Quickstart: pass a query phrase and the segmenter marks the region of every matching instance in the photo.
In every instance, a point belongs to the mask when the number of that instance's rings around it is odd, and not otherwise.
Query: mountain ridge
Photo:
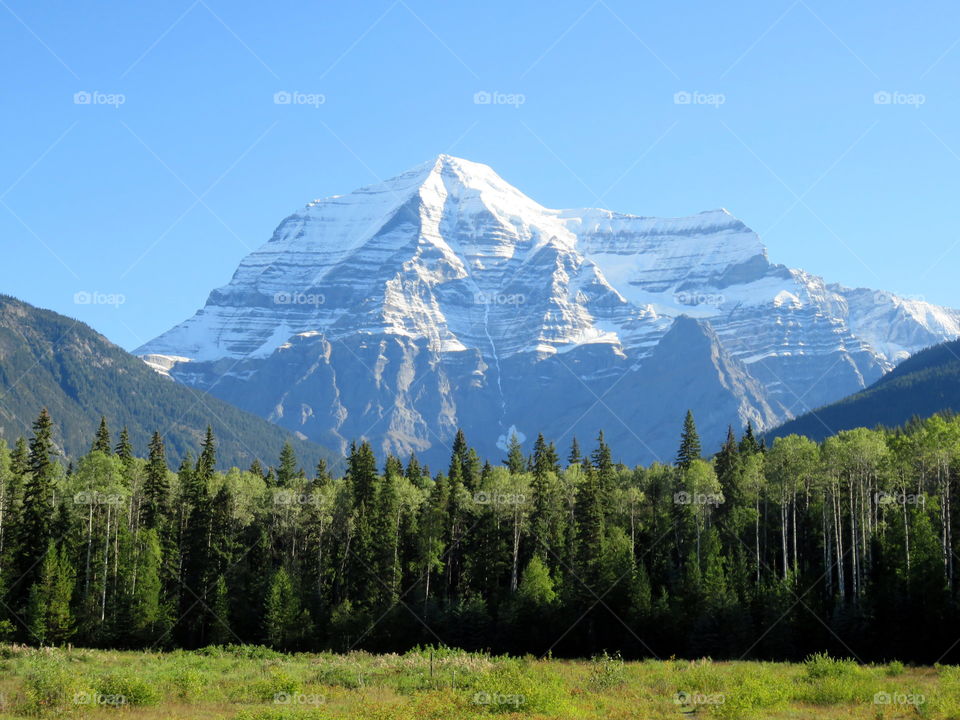
[[[213,397],[165,378],[79,320],[0,294],[0,437],[12,444],[18,436],[30,437],[30,425],[44,406],[48,409],[58,430],[55,435],[59,450],[70,460],[87,452],[102,414],[115,432],[127,426],[134,446],[143,454],[153,430],[163,433],[169,462],[174,465],[187,451],[197,455],[207,424],[211,425],[217,438],[219,466],[247,468],[255,457],[266,466],[275,464],[284,441],[290,439],[304,468],[312,468],[319,458],[336,459],[328,451]]]
[[[936,345],[916,353],[864,390],[800,416],[770,430],[766,435],[771,439],[791,434],[801,434],[820,440],[833,433],[858,427],[901,427],[916,417],[925,418],[938,413],[960,413],[960,340]]]

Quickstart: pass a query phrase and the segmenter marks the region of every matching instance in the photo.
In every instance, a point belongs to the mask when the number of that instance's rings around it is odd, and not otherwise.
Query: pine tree
[[[16,441],[14,449],[11,453],[10,467],[11,471],[14,475],[22,478],[29,470],[29,448],[27,440],[21,435]]]
[[[143,509],[144,514],[143,519],[146,529],[157,529],[168,511],[169,493],[168,467],[165,456],[165,446],[159,432],[154,432],[150,442],[148,462],[146,468],[143,492],[144,496]]]
[[[132,445],[129,438],[129,434],[127,428],[123,427],[121,431],[119,441],[115,449],[115,453],[127,466],[134,458],[134,453]]]
[[[276,472],[276,485],[280,488],[286,488],[290,486],[297,475],[297,461],[294,449],[291,443],[288,441],[283,444],[279,458],[279,463]]]
[[[599,579],[599,560],[603,552],[605,532],[605,509],[602,499],[602,492],[597,471],[584,460],[581,485],[578,489],[575,514],[577,533],[577,576],[590,587],[596,590]],[[576,591],[580,593],[580,588],[576,586]]]
[[[597,474],[597,479],[601,494],[600,501],[607,507],[615,481],[614,476],[615,471],[612,459],[612,453],[609,446],[605,441],[604,434],[602,430],[598,434],[597,446],[592,455],[592,462]]]
[[[321,458],[318,462],[315,472],[315,482],[317,486],[324,487],[328,485],[332,482],[332,477],[327,466],[327,461]]]
[[[568,457],[568,467],[580,464],[582,457],[580,447],[577,439],[574,435],[572,439],[570,451]]]
[[[33,436],[29,444],[28,472],[24,484],[21,516],[19,520],[16,571],[13,587],[8,586],[7,591],[14,600],[14,607],[23,607],[31,588],[40,581],[41,563],[51,541],[54,516],[54,488],[56,480],[56,473],[52,435],[52,421],[45,407],[33,425]]]
[[[372,448],[368,442],[364,441],[358,446],[353,443],[348,460],[347,477],[353,497],[354,534],[351,550],[350,576],[351,598],[366,608],[373,605],[379,592],[374,574],[377,538],[374,533],[375,522],[374,517],[375,507],[380,481],[377,471],[377,464]]]
[[[130,605],[131,635],[141,642],[150,643],[167,629],[163,620],[162,587],[161,574],[163,561],[160,540],[156,529],[150,528],[142,532],[139,539],[140,551],[138,556],[137,579]]]
[[[198,477],[208,481],[214,474],[216,463],[216,443],[212,429],[208,424],[206,432],[205,438],[201,446],[201,453],[197,462],[197,473]]]
[[[461,472],[467,458],[468,447],[463,430],[458,428],[453,442],[451,454],[450,468],[448,472],[448,476],[453,474],[453,464],[458,462]]]
[[[429,474],[425,472],[421,467],[415,453],[411,453],[406,469],[406,477],[416,488],[425,489],[429,486]]]
[[[533,455],[533,467],[531,488],[533,495],[533,506],[530,517],[532,534],[540,552],[554,552],[557,541],[553,534],[555,495],[555,455],[540,433],[535,443]]]
[[[677,454],[676,465],[682,470],[688,469],[693,461],[701,459],[702,455],[701,446],[694,419],[692,412],[688,410],[685,417],[681,438],[681,443]]]
[[[111,440],[106,418],[101,416],[100,424],[96,434],[95,439],[90,450],[101,452],[105,454],[111,453]]]
[[[374,516],[374,534],[378,541],[378,550],[376,560],[376,574],[380,581],[375,583],[381,591],[379,601],[380,606],[392,605],[399,597],[399,588],[401,568],[398,561],[400,539],[398,535],[397,520],[399,501],[397,490],[397,482],[402,476],[402,467],[397,459],[395,466],[391,467],[388,461],[388,471],[385,475],[379,489]],[[400,466],[401,471],[398,475],[396,465]]]
[[[212,429],[208,426],[201,453],[193,470],[186,479],[189,484],[186,490],[186,495],[189,501],[189,513],[185,528],[183,543],[182,570],[182,581],[186,591],[181,594],[181,641],[188,645],[205,642],[208,627],[204,606],[208,605],[207,598],[210,590],[211,570],[210,564],[213,509],[210,488],[216,462],[216,447]]]
[[[70,603],[74,585],[73,572],[63,548],[57,548],[53,541],[50,541],[43,556],[36,582],[32,585],[29,592],[26,613],[26,624],[32,638],[41,644],[59,644],[68,640],[74,632],[74,626]]]
[[[740,442],[739,449],[740,453],[746,455],[757,453],[761,451],[761,446],[758,442],[755,436],[751,421],[748,421],[746,428]]]
[[[512,432],[508,441],[507,451],[508,455],[505,463],[512,474],[519,474],[525,472],[527,467],[526,459],[523,454],[521,443],[516,432]]]

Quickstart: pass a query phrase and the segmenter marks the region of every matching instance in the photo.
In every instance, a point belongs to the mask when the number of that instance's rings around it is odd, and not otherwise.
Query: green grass
[[[47,649],[0,645],[0,719],[37,717],[262,720],[415,720],[464,720],[483,718],[631,719],[636,718],[846,718],[894,719],[903,718],[960,719],[960,668],[948,666],[915,668],[896,663],[868,666],[816,654],[803,663],[713,662],[708,659],[629,662],[607,653],[585,661],[498,657],[439,648],[383,656],[364,653],[283,655],[261,647],[208,648],[201,651],[160,653]]]

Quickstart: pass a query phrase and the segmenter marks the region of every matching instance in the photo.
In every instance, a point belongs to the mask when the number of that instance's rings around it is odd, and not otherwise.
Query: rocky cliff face
[[[387,182],[311,203],[283,221],[267,243],[244,259],[227,286],[213,291],[202,310],[136,351],[177,380],[201,388],[322,443],[340,445],[364,435],[383,452],[417,452],[439,462],[458,426],[480,450],[493,455],[511,426],[528,435],[540,431],[564,444],[575,434],[584,442],[602,427],[625,462],[671,458],[684,410],[693,408],[708,446],[720,442],[727,424],[768,426],[866,386],[911,352],[960,333],[960,313],[886,293],[827,285],[821,278],[771,263],[757,235],[723,209],[678,219],[645,218],[597,210],[552,210],[531,200],[484,165],[443,155]]]

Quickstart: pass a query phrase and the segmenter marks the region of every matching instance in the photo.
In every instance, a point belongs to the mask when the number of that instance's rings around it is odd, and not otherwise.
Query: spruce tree
[[[520,474],[526,471],[527,467],[526,459],[523,454],[521,443],[516,432],[512,432],[508,441],[507,451],[508,455],[504,462],[512,474]]]
[[[54,488],[56,476],[52,435],[52,421],[45,407],[33,424],[33,436],[29,444],[28,472],[24,483],[22,508],[18,531],[18,556],[16,564],[16,575],[12,585],[6,589],[16,603],[13,607],[23,607],[31,588],[40,581],[41,563],[51,541],[54,516]]]
[[[123,461],[125,465],[129,465],[134,458],[134,453],[132,445],[129,438],[129,434],[127,428],[123,427],[121,431],[119,440],[114,452]]]
[[[740,442],[739,449],[740,453],[746,455],[757,453],[761,451],[761,445],[757,440],[753,429],[752,422],[748,420],[748,422]]]
[[[568,466],[572,466],[577,465],[581,462],[582,458],[580,447],[577,439],[574,435],[572,439],[570,451],[568,457]]]
[[[192,645],[205,642],[208,627],[204,606],[208,604],[207,599],[210,588],[211,571],[210,566],[213,509],[210,488],[216,462],[215,438],[209,425],[201,452],[193,471],[188,478],[187,496],[190,502],[183,543],[182,579],[185,590],[181,595],[181,637],[185,644]]]
[[[321,458],[318,462],[315,472],[315,482],[318,487],[327,487],[332,481],[332,477],[328,468],[326,460]]]
[[[144,514],[143,519],[145,527],[149,529],[157,529],[168,511],[169,491],[168,468],[165,456],[165,448],[162,437],[155,431],[151,439],[149,447],[149,457],[145,472],[143,510]]]
[[[27,440],[23,436],[19,436],[11,453],[10,465],[11,471],[14,475],[22,478],[29,470],[29,448]]]
[[[297,461],[294,449],[290,442],[286,441],[283,446],[279,458],[279,463],[276,472],[276,485],[280,488],[286,488],[290,486],[297,475]]]
[[[598,434],[597,446],[592,455],[592,464],[597,473],[598,484],[601,492],[601,502],[606,506],[614,485],[614,465],[612,459],[612,453],[609,446],[605,441],[604,434],[602,430]]]
[[[160,540],[156,529],[150,528],[140,533],[139,542],[140,548],[137,560],[137,580],[130,603],[130,633],[139,642],[150,643],[165,631],[163,616],[162,582],[161,577],[163,560]]]
[[[685,472],[695,460],[701,459],[702,455],[700,440],[697,431],[692,411],[688,410],[685,417],[681,438],[681,442],[676,459],[676,466]]]
[[[90,451],[97,451],[106,454],[110,454],[112,450],[110,434],[105,416],[101,416],[100,424]]]
[[[374,574],[377,539],[374,532],[375,523],[374,518],[375,507],[380,481],[378,474],[376,461],[372,448],[368,442],[364,441],[359,445],[353,444],[348,458],[347,479],[352,492],[354,524],[354,535],[350,552],[350,575],[351,599],[367,607],[375,603],[379,592]]]
[[[60,644],[67,641],[74,633],[74,623],[70,605],[74,586],[73,571],[64,548],[57,548],[54,542],[50,541],[46,548],[36,581],[31,587],[28,596],[26,612],[26,625],[32,639],[41,644]]]

